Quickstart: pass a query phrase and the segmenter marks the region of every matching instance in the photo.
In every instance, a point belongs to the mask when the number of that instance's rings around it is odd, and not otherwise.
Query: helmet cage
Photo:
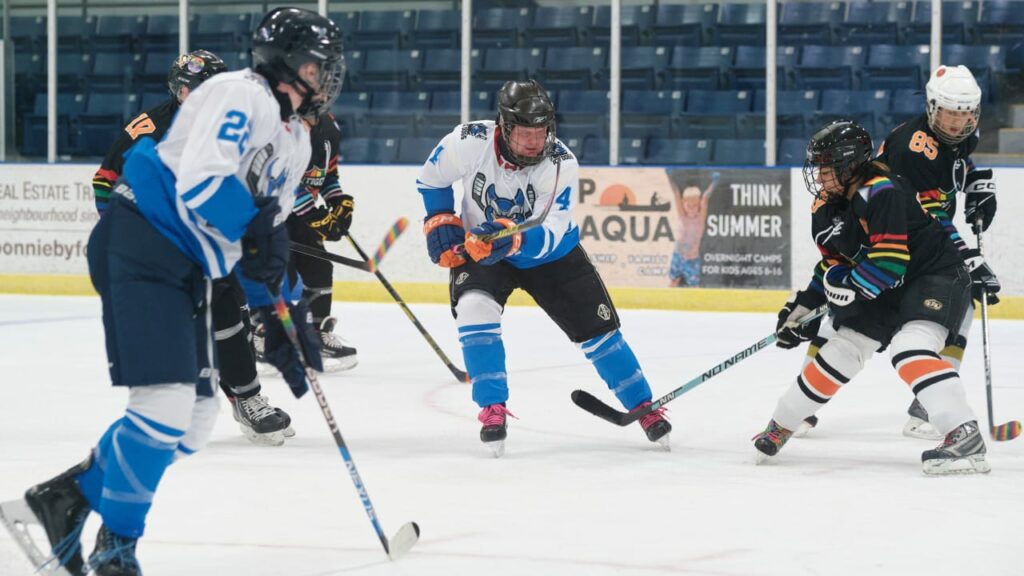
[[[826,189],[821,177],[822,168],[829,168],[837,186],[844,192],[858,177],[870,159],[872,151],[871,139],[861,127],[849,122],[837,122],[825,128],[813,137],[806,150],[806,157],[802,172],[806,188],[815,197],[822,200],[828,200],[835,197]],[[849,126],[856,128],[856,132],[844,134]]]
[[[928,99],[926,107],[928,125],[939,140],[947,144],[955,145],[960,143],[976,131],[980,120],[980,104],[969,106],[957,105],[951,106],[940,104],[938,99]],[[939,115],[942,110],[953,112],[958,111],[969,111],[971,115],[969,121],[965,123],[961,129],[955,132],[946,131],[939,122]]]
[[[500,90],[498,98],[498,123],[502,139],[502,155],[519,166],[530,166],[538,164],[553,153],[556,137],[556,126],[554,106],[548,94],[540,84],[533,80],[523,82],[509,82]],[[514,153],[512,149],[512,133],[515,126],[531,128],[546,127],[545,145],[539,155],[531,156]],[[520,89],[526,93],[515,94]]]

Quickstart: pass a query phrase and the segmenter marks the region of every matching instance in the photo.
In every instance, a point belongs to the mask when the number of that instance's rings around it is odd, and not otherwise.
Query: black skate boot
[[[907,410],[909,418],[903,429],[903,435],[909,437],[930,440],[939,440],[944,437],[930,424],[927,412],[915,396],[915,398]]]
[[[231,399],[234,419],[239,423],[241,431],[252,442],[259,445],[278,446],[282,445],[289,429],[291,420],[289,415],[279,408],[274,408],[268,404],[268,398],[256,393],[253,397]]]
[[[792,431],[782,427],[773,419],[769,423],[764,431],[753,437],[754,445],[758,451],[757,460],[758,464],[764,461],[769,457],[775,456],[792,435]]]
[[[936,448],[922,453],[922,461],[924,474],[934,475],[988,473],[992,469],[985,459],[986,448],[982,435],[975,420],[960,425],[946,435],[942,444]]]
[[[348,370],[356,366],[358,362],[356,349],[334,334],[337,321],[334,317],[326,317],[317,329],[321,338],[322,346],[321,354],[324,361],[324,371],[339,371]]]
[[[92,456],[52,479],[27,489],[23,500],[0,504],[0,518],[41,574],[55,571],[57,566],[62,566],[71,574],[82,574],[84,565],[80,541],[81,531],[91,510],[74,477],[90,468]],[[51,556],[40,550],[26,530],[28,523],[37,523],[46,531]]]
[[[646,435],[649,441],[657,443],[666,450],[671,450],[669,433],[673,430],[671,425],[665,417],[666,408],[659,408],[640,418],[640,424]],[[651,402],[644,402],[637,406],[634,410],[640,410],[645,408],[651,404]]]
[[[507,436],[507,416],[515,417],[512,413],[508,411],[504,404],[492,404],[482,409],[477,418],[483,425],[480,431],[480,438],[492,451],[496,458],[501,457],[504,453],[504,443]]]
[[[97,576],[142,576],[142,571],[135,554],[137,539],[118,535],[110,531],[103,525],[97,534],[96,545],[88,561],[88,568]]]

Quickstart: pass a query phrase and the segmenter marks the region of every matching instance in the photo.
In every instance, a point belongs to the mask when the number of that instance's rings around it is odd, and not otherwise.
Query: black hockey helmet
[[[187,87],[190,91],[194,90],[203,82],[212,76],[227,70],[225,63],[220,57],[206,50],[197,50],[177,56],[168,73],[167,86],[170,94],[180,101],[180,90]]]
[[[507,159],[521,166],[528,166],[538,164],[545,158],[551,155],[555,141],[555,109],[551,99],[547,92],[536,80],[518,81],[513,80],[505,83],[497,94],[498,123],[501,130],[500,146],[502,155]],[[524,156],[512,153],[509,144],[513,126],[540,127],[547,127],[547,136],[545,145],[541,154],[537,156]]]
[[[335,23],[329,19],[309,10],[288,7],[274,9],[266,14],[254,32],[252,48],[253,68],[269,80],[272,88],[278,83],[290,84],[303,94],[303,100],[296,112],[305,117],[319,116],[328,110],[341,91],[345,70],[341,32]],[[319,66],[318,81],[320,88],[318,92],[299,76],[299,69],[308,62]]]
[[[803,175],[808,191],[820,199],[828,199],[823,195],[824,187],[819,178],[822,168],[830,169],[837,183],[844,190],[860,176],[870,160],[873,152],[871,137],[865,129],[851,120],[838,120],[829,124],[813,135],[806,149],[806,158],[803,169]]]

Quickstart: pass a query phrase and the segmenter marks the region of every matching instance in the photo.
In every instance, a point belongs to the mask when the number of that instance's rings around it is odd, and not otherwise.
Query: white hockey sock
[[[976,419],[967,401],[962,382],[957,371],[950,362],[940,357],[938,351],[943,349],[948,331],[937,323],[926,321],[913,321],[904,325],[894,336],[890,345],[891,360],[901,379],[905,381],[928,413],[930,422],[941,434],[946,434],[962,423]]]

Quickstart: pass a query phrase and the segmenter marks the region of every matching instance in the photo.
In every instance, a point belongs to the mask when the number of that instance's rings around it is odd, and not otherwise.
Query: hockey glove
[[[785,349],[791,349],[806,341],[810,340],[818,331],[822,320],[821,316],[802,325],[799,320],[811,312],[811,308],[803,303],[809,301],[807,293],[802,291],[793,294],[789,300],[778,313],[778,321],[776,327],[776,346]]]
[[[977,249],[968,249],[963,254],[965,263],[970,273],[972,284],[972,298],[981,303],[983,290],[987,296],[987,303],[992,306],[1000,301],[997,295],[1001,288],[1000,282],[981,254]]]
[[[273,307],[265,307],[257,309],[258,315],[262,319],[265,330],[263,355],[267,362],[276,367],[288,384],[296,398],[300,398],[308,389],[303,361],[303,357],[310,367],[319,372],[323,371],[320,339],[312,324],[312,314],[304,301],[288,305],[289,312],[297,332],[302,350],[302,358],[288,337]]]
[[[965,198],[965,217],[967,222],[974,226],[976,221],[980,217],[982,221],[982,231],[986,231],[993,221],[997,207],[995,183],[991,169],[973,171],[966,175]]]
[[[856,297],[856,292],[850,284],[850,267],[838,264],[830,267],[826,272],[824,276],[824,284],[825,294],[832,309],[845,307],[853,303]]]
[[[462,243],[465,233],[462,221],[452,212],[442,212],[431,215],[426,219],[423,230],[426,237],[427,246],[430,258],[434,263],[446,268],[454,268],[465,264],[464,256],[454,253],[453,248]]]
[[[347,234],[351,224],[354,210],[354,198],[350,195],[346,194],[342,194],[328,199],[328,205],[333,219],[325,240],[332,241],[337,241]]]
[[[275,226],[274,222],[280,211],[276,197],[257,197],[254,202],[258,211],[250,222],[242,239],[242,252],[239,264],[244,275],[250,279],[268,285],[279,286],[288,265],[289,241],[287,230],[283,224]]]
[[[489,241],[480,240],[479,236],[493,233],[516,226],[515,222],[503,217],[491,222],[485,222],[471,230],[465,237],[465,250],[473,259],[483,265],[493,265],[508,256],[518,253],[522,243],[522,234],[518,233]]]

